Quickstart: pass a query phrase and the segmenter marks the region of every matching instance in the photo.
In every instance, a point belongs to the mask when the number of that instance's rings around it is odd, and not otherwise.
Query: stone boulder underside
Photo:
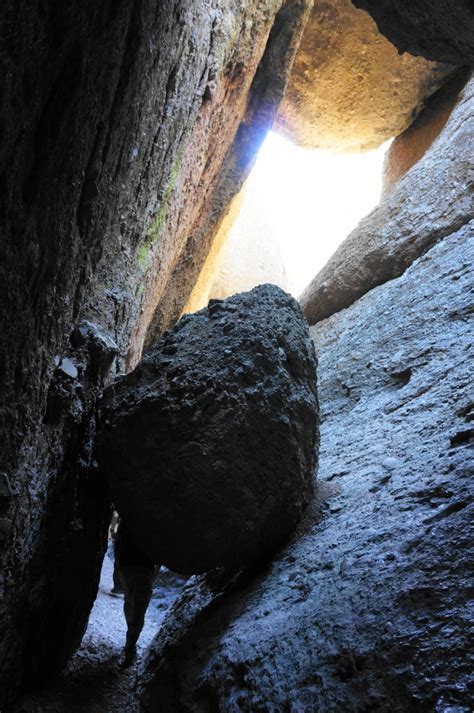
[[[400,277],[372,290],[355,304],[311,329],[319,357],[319,391],[322,421],[318,497],[295,539],[265,569],[229,582],[192,579],[154,643],[141,680],[142,711],[172,710],[197,711],[317,710],[321,712],[371,710],[395,713],[454,710],[465,713],[471,709],[473,674],[468,655],[474,555],[471,442],[474,399],[470,374],[473,352],[469,316],[473,311],[472,284],[473,241],[469,226],[461,227],[422,256]]]
[[[395,47],[379,31],[369,14],[355,8],[349,0],[316,0],[293,65],[287,90],[280,108],[275,126],[276,130],[304,147],[340,151],[361,151],[375,148],[388,139],[401,133],[413,120],[423,107],[425,101],[443,82],[454,69],[450,66],[438,64],[407,54],[400,55]]]

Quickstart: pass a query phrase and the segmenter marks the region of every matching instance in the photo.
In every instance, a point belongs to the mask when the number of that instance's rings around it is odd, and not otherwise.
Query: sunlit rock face
[[[352,0],[355,6],[367,10],[377,23],[380,31],[402,52],[407,52],[437,61],[474,67],[474,14],[471,0],[413,0],[408,3],[403,0]]]
[[[133,372],[105,391],[97,450],[98,463],[109,479],[113,499],[136,543],[155,561],[180,572],[197,573],[219,566],[236,568],[269,554],[285,537],[296,524],[312,493],[318,437],[316,383],[316,359],[306,323],[296,301],[276,286],[265,285],[223,301],[212,301],[207,309],[185,317],[155,345]]]
[[[376,288],[347,309],[311,328],[319,359],[318,380],[321,414],[321,447],[315,507],[308,510],[294,539],[266,568],[216,589],[215,583],[193,577],[155,641],[141,678],[142,711],[170,710],[317,711],[324,713],[370,710],[386,712],[470,710],[472,671],[469,661],[469,608],[474,558],[472,479],[472,392],[470,375],[473,353],[469,314],[472,310],[472,234],[465,225],[413,263],[404,275]]]
[[[325,266],[315,277],[300,298],[305,316],[312,325],[351,305],[354,301],[377,285],[398,276],[419,256],[437,242],[469,222],[472,217],[472,198],[474,179],[472,160],[472,137],[474,129],[474,79],[470,79],[464,88],[443,130],[421,159],[406,174],[386,196],[372,213],[362,220],[356,228],[340,246]]]
[[[340,151],[359,151],[375,148],[388,139],[401,133],[421,110],[425,101],[452,72],[452,68],[406,54],[401,56],[395,47],[381,34],[368,14],[355,8],[349,0],[316,1],[293,65],[288,87],[277,118],[276,129],[302,146]]]

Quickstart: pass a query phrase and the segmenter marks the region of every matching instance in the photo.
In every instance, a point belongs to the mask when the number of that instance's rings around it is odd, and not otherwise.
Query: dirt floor
[[[154,583],[153,596],[148,609],[144,627],[137,646],[138,655],[136,662],[127,669],[122,666],[123,655],[122,650],[125,642],[126,626],[123,611],[123,598],[111,596],[113,561],[110,549],[104,559],[98,595],[90,616],[88,628],[80,648],[73,657],[55,685],[39,694],[23,698],[18,704],[17,713],[135,713],[138,709],[135,693],[138,666],[143,655],[161,625],[166,611],[179,593],[185,580],[162,567]]]

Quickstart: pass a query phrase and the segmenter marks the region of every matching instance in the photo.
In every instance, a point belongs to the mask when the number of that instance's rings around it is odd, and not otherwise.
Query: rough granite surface
[[[426,711],[468,713],[472,710],[474,675],[470,659],[474,553],[472,483],[473,390],[472,385],[472,283],[473,241],[466,225],[435,246],[398,278],[376,288],[350,307],[311,329],[319,358],[319,394],[321,405],[321,448],[317,499],[293,539],[266,568],[220,584],[203,578],[192,578],[158,634],[141,677],[142,711],[293,711],[346,712],[375,710],[398,713]]]

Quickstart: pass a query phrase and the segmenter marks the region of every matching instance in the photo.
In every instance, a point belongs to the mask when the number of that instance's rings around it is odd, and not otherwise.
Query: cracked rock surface
[[[109,480],[114,501],[138,545],[157,563],[163,563],[177,572],[197,573],[219,566],[236,567],[262,556],[277,546],[294,527],[311,495],[318,439],[316,381],[316,359],[306,323],[297,302],[275,285],[264,285],[222,301],[212,301],[206,309],[182,319],[174,329],[163,336],[132,373],[105,391],[102,426],[97,451],[100,463]]]
[[[472,308],[472,234],[466,225],[431,249],[398,278],[374,289],[353,305],[310,330],[317,346],[321,419],[321,446],[316,505],[308,511],[293,541],[260,573],[216,589],[202,577],[191,580],[157,636],[141,679],[142,710],[224,711],[311,710],[323,711],[454,711],[464,713],[471,711],[473,675],[468,659],[473,557],[472,451],[470,447],[474,401],[470,374],[473,346],[469,318]]]

